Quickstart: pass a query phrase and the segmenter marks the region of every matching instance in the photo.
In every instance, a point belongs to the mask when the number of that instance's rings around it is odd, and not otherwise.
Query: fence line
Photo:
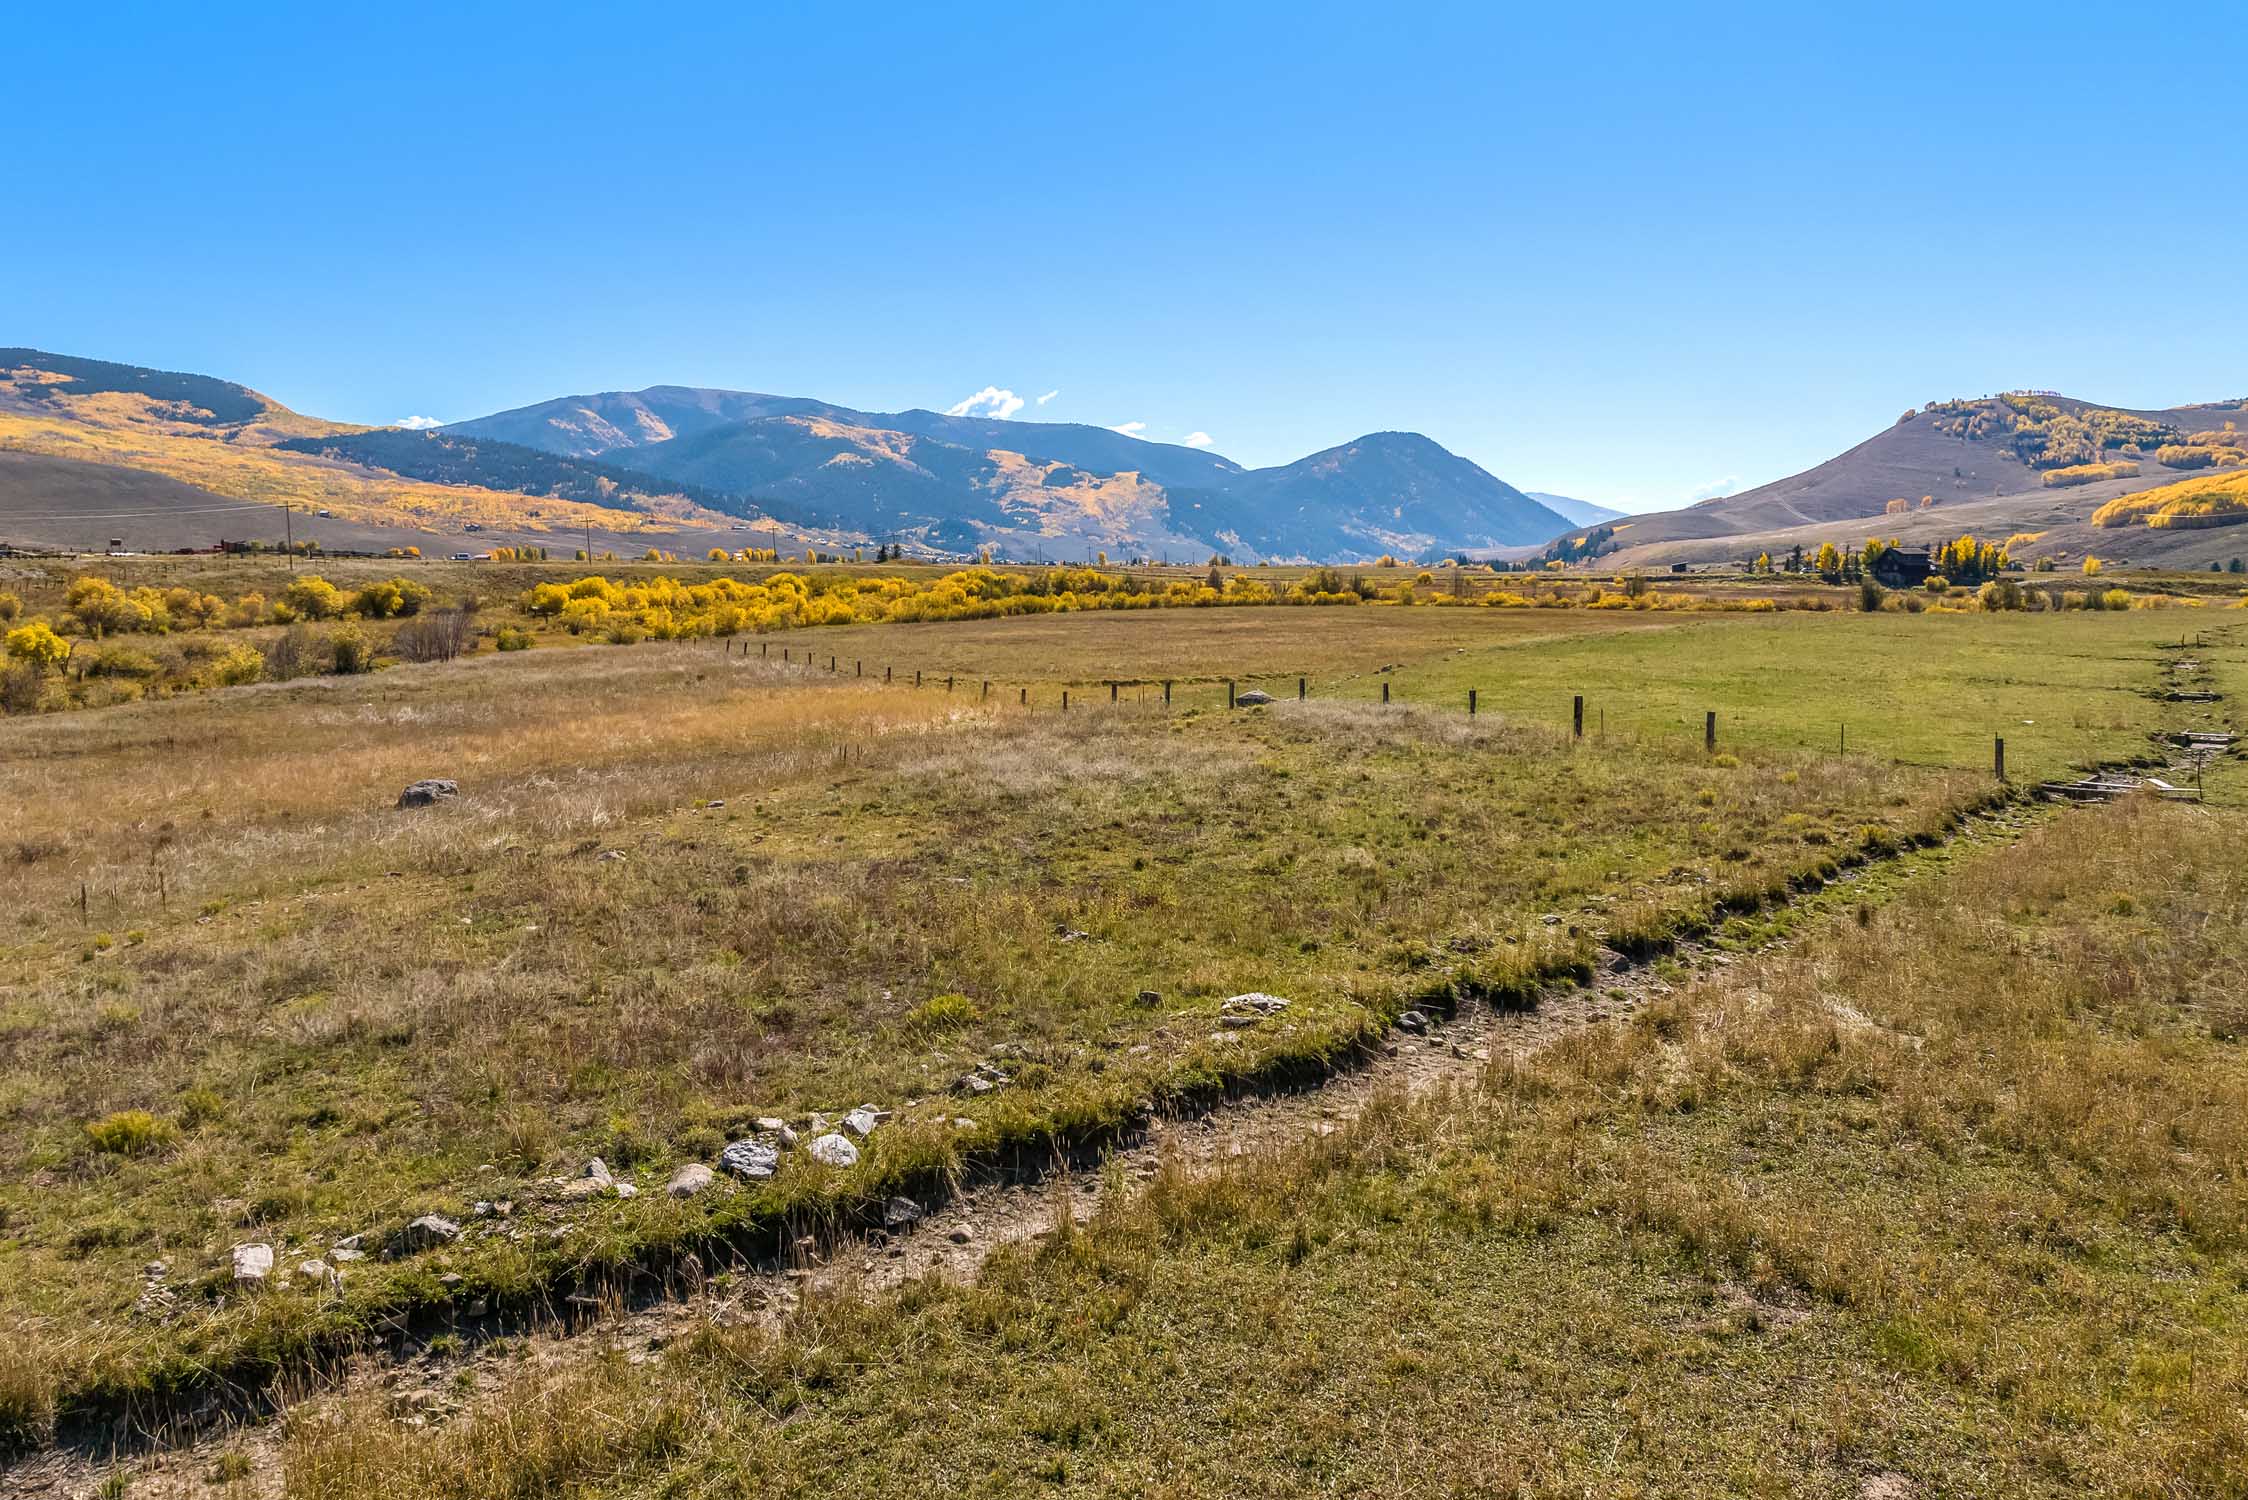
[[[1103,678],[1112,705],[1122,705],[1121,689],[1128,685],[1140,690],[1160,684],[1164,706],[1173,706],[1178,678]],[[1588,700],[1584,694],[1574,694],[1570,701],[1569,735],[1574,742],[1584,741]],[[1703,720],[1703,752],[1711,757],[1719,753],[1719,712],[1706,708]],[[1992,775],[1999,781],[2007,781],[2004,738],[1993,737]],[[1471,718],[1481,715],[1480,688],[1465,689],[1465,714]],[[1226,708],[1240,708],[1239,678],[1224,680]],[[1596,705],[1596,741],[1606,742],[1605,704]],[[1031,702],[1029,685],[1018,685],[1018,706],[1037,712],[1039,707]],[[1848,723],[1839,724],[1836,754],[1848,755]],[[1058,713],[1071,710],[1070,688],[1058,686]],[[819,671],[815,654],[808,648],[802,653],[801,666],[808,672]],[[1308,702],[1308,675],[1297,675],[1297,702]],[[1393,704],[1392,684],[1385,678],[1381,685],[1379,703]],[[993,680],[980,678],[979,701],[990,700]],[[895,664],[884,663],[881,680],[887,685],[895,681]],[[830,653],[824,673],[839,675],[838,657]],[[855,659],[852,675],[856,680],[865,678],[865,660]],[[1807,741],[1772,741],[1782,747],[1811,749]],[[943,688],[948,694],[956,689],[957,673],[947,673]],[[913,669],[913,687],[924,688],[924,668]],[[783,664],[796,665],[792,647],[783,646]],[[760,642],[760,658],[770,660],[770,642]],[[725,653],[732,656],[735,643],[721,637]],[[1633,737],[1643,743],[1649,738],[1643,731]],[[1527,722],[1538,723],[1533,716],[1517,715]],[[1938,765],[1945,769],[1967,769],[1961,766]],[[747,642],[742,643],[741,655],[747,657]],[[1207,679],[1213,689],[1219,679]],[[1132,702],[1142,701],[1137,690]],[[1744,743],[1755,743],[1752,737],[1744,737]],[[1436,707],[1430,703],[1407,706]],[[1269,694],[1259,701],[1272,701]]]

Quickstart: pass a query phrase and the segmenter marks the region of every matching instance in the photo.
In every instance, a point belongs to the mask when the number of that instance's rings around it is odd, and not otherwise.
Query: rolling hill
[[[2033,393],[1931,403],[1823,464],[1753,489],[1668,512],[1628,517],[1578,529],[1555,544],[1554,556],[1595,546],[1602,568],[1731,561],[1828,540],[1851,543],[1876,534],[1911,543],[1952,538],[1966,531],[1986,536],[2040,533],[2017,549],[2023,556],[2099,553],[2148,563],[2192,562],[2211,545],[2204,539],[2095,527],[2091,517],[2106,502],[2180,479],[2223,459],[2229,423],[2248,422],[2248,402],[2144,410],[2109,407],[2077,399]]]
[[[706,507],[671,484],[644,479],[598,501],[571,497],[607,476],[579,473],[567,484],[550,472],[542,490],[529,490],[526,463],[558,469],[550,454],[487,455],[442,474],[433,471],[437,445],[399,442],[415,435],[348,426],[296,413],[250,388],[213,378],[10,347],[0,359],[0,543],[61,548],[101,548],[114,538],[131,550],[213,545],[222,540],[279,542],[287,535],[340,549],[464,548],[472,531],[477,545],[553,545],[593,535],[596,548],[671,546],[732,537],[738,517]],[[794,545],[801,534],[790,530],[759,545]]]

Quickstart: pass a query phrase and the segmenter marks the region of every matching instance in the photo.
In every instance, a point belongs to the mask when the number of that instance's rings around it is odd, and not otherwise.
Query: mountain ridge
[[[909,537],[941,550],[1187,552],[1327,560],[1535,545],[1569,528],[1570,520],[1420,433],[1372,433],[1287,464],[1250,470],[1206,448],[1152,442],[1096,426],[960,416],[921,409],[881,414],[803,398],[709,388],[660,386],[561,397],[447,425],[444,431],[584,456],[704,490],[781,498],[822,524],[860,529],[881,540]]]

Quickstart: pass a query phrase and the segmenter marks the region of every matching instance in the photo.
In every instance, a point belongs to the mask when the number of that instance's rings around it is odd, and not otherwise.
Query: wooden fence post
[[[1382,695],[1381,699],[1382,703],[1386,705],[1391,701],[1391,684],[1385,680],[1382,685]]]
[[[1113,704],[1118,701],[1119,685],[1117,682],[1112,680],[1109,685],[1111,689],[1111,700]]]
[[[1705,752],[1715,752],[1717,737],[1717,713],[1713,710],[1705,712]]]
[[[1061,709],[1066,712],[1069,705],[1069,696],[1068,692],[1065,688],[1061,693]]]
[[[1471,687],[1468,691],[1468,704],[1467,711],[1470,716],[1475,716],[1477,712],[1478,690]]]
[[[1299,701],[1304,700],[1307,696],[1307,679],[1301,676],[1299,678]]]
[[[1167,679],[1163,682],[1163,701],[1167,706],[1172,702],[1172,681]]]
[[[1579,740],[1583,739],[1584,725],[1584,699],[1582,695],[1576,695],[1573,700],[1573,737]]]
[[[1227,701],[1229,710],[1237,707],[1236,698],[1236,685],[1234,680],[1230,679],[1227,682]]]
[[[2005,755],[2005,740],[2001,737],[1994,739],[1994,772],[1997,779],[2003,782],[2006,778]]]

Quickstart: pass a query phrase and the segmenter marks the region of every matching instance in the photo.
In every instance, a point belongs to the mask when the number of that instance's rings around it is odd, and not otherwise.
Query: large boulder
[[[831,1167],[848,1168],[855,1165],[859,1158],[858,1148],[844,1135],[830,1132],[813,1140],[807,1149],[815,1159]]]
[[[399,809],[427,807],[459,795],[458,783],[449,779],[429,778],[413,782],[402,791],[395,805]]]
[[[1237,706],[1258,706],[1271,704],[1276,700],[1269,694],[1261,690],[1254,689],[1236,694],[1234,701]]]

